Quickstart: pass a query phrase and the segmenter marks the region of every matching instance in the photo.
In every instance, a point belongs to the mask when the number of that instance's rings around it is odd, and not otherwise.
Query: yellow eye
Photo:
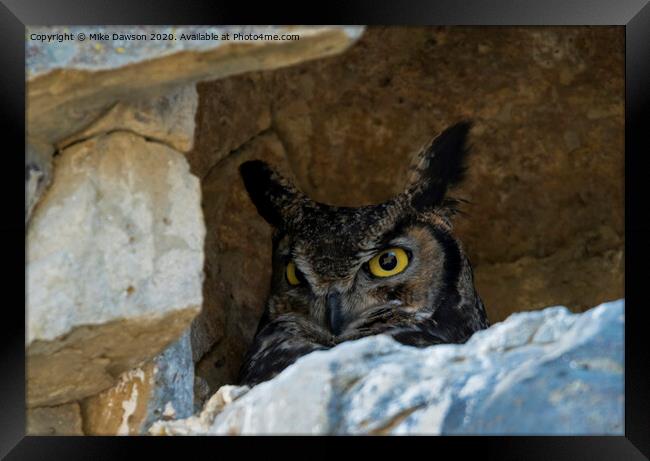
[[[299,285],[301,283],[299,277],[298,279],[298,275],[295,263],[291,261],[287,264],[286,269],[286,278],[289,284],[293,286]]]
[[[368,268],[371,274],[377,277],[389,277],[403,272],[409,264],[409,257],[405,250],[398,248],[391,248],[381,252],[370,260]]]

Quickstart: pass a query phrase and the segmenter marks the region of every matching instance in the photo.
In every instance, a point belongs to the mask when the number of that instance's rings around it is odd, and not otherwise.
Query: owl
[[[388,335],[403,344],[420,347],[443,343],[463,343],[477,330],[489,327],[485,309],[474,285],[472,267],[460,243],[453,233],[451,222],[460,201],[447,197],[447,190],[462,180],[469,151],[466,139],[471,126],[470,122],[460,122],[448,128],[424,147],[409,169],[408,182],[402,193],[383,203],[358,207],[337,207],[314,201],[262,161],[247,161],[240,166],[240,173],[247,191],[258,212],[274,229],[272,240],[272,272],[270,293],[252,343],[241,367],[239,383],[251,386],[270,379],[299,358],[313,351],[328,349],[342,342],[379,334]]]

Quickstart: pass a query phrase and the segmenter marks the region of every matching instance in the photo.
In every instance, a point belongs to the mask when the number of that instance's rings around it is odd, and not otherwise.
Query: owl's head
[[[417,157],[410,169],[408,183],[401,193],[384,203],[359,207],[336,207],[313,201],[262,161],[249,161],[242,164],[240,170],[247,190],[260,215],[274,228],[272,283],[265,315],[267,321],[285,313],[299,313],[336,336],[364,336],[360,332],[374,333],[367,320],[378,312],[384,312],[384,319],[449,318],[462,314],[462,309],[474,309],[478,298],[473,285],[471,268],[459,242],[453,235],[450,220],[454,213],[455,201],[446,197],[447,190],[462,180],[467,153],[466,140],[470,124],[464,121],[447,129],[426,146]],[[392,317],[385,312],[401,314]]]

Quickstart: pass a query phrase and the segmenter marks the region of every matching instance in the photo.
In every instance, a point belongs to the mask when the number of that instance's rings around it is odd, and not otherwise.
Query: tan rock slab
[[[191,84],[175,88],[170,92],[159,96],[138,100],[118,102],[102,116],[85,129],[59,142],[57,146],[61,149],[73,143],[99,135],[118,130],[134,132],[148,139],[164,143],[181,152],[187,152],[192,148],[194,137],[194,123],[195,115],[198,104],[198,97],[195,85]]]
[[[79,404],[75,402],[68,404],[50,407],[40,407],[32,408],[27,410],[27,435],[84,435],[82,428],[82,421]]]
[[[136,96],[149,96],[166,93],[173,87],[261,69],[272,69],[340,52],[349,46],[362,32],[363,27],[317,26],[277,26],[245,28],[237,27],[228,28],[228,32],[264,33],[278,35],[289,33],[299,35],[298,40],[214,40],[188,40],[158,41],[134,40],[123,42],[112,39],[112,33],[135,33],[137,28],[133,26],[127,31],[119,27],[81,27],[69,28],[31,27],[27,34],[68,33],[86,33],[89,40],[58,43],[58,59],[51,58],[51,45],[28,41],[28,124],[30,133],[54,143],[86,127],[117,101],[132,99]],[[159,27],[144,27],[137,31],[145,34],[167,32]],[[94,40],[89,37],[92,32],[110,34],[110,40]],[[214,29],[217,34],[226,31],[219,28],[192,28],[185,33]],[[181,27],[173,33],[182,33]]]

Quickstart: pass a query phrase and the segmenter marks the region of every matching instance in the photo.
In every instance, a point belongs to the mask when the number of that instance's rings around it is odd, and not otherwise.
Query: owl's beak
[[[341,294],[337,291],[332,291],[327,294],[326,303],[326,317],[329,323],[329,330],[337,337],[341,332],[344,325],[341,301]]]

